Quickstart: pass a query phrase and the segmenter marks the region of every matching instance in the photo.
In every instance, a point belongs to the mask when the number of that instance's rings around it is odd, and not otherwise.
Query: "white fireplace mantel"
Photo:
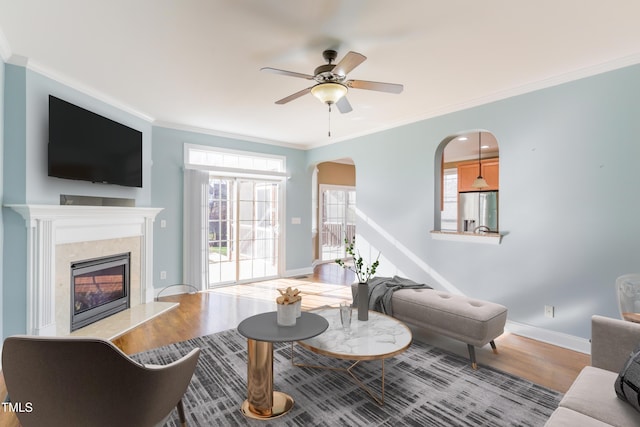
[[[105,240],[140,236],[141,240],[141,273],[140,299],[144,304],[153,301],[154,294],[153,283],[153,223],[156,216],[163,208],[92,206],[11,204],[5,206],[17,212],[26,220],[27,232],[27,333],[33,335],[56,335],[55,304],[55,259],[56,245],[70,243]]]

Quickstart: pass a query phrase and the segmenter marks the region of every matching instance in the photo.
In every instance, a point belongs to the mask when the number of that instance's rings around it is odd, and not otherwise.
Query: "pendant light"
[[[474,181],[472,184],[473,189],[474,188],[481,189],[489,187],[488,183],[486,181],[482,176],[481,167],[481,132],[479,132],[479,138],[478,147],[479,151],[478,156],[478,176]]]

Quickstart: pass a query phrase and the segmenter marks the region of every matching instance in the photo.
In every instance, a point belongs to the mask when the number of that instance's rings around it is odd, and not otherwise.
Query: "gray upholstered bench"
[[[465,296],[452,294],[432,289],[401,289],[394,292],[391,300],[392,304],[393,316],[399,320],[461,341],[467,344],[472,366],[476,370],[475,346],[481,347],[489,343],[495,353],[497,351],[494,339],[503,333],[507,315],[507,308],[499,304],[470,298]]]

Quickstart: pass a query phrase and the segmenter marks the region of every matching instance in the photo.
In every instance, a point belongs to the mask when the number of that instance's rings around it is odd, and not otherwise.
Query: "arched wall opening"
[[[312,251],[314,264],[332,262],[345,256],[344,249],[344,239],[355,236],[356,171],[354,161],[350,158],[343,158],[319,163],[314,168],[312,183],[312,211],[313,215],[312,228]]]
[[[470,130],[448,136],[442,140],[435,153],[434,230],[449,233],[472,234],[499,233],[499,149],[496,137],[488,130]]]

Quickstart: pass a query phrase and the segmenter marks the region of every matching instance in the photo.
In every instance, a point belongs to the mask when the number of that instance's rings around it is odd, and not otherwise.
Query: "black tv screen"
[[[134,129],[50,95],[49,102],[48,175],[54,177],[120,185],[132,187],[142,187],[142,132]]]

